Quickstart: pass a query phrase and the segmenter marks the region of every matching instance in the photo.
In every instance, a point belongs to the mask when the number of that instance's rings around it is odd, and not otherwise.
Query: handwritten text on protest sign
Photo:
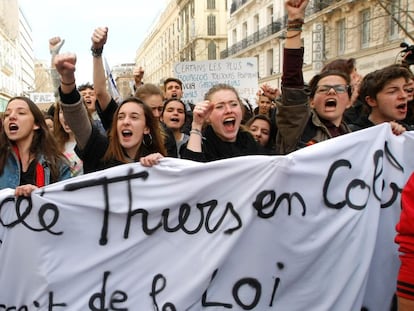
[[[174,67],[174,75],[183,82],[184,100],[195,104],[204,99],[204,94],[214,85],[220,83],[228,84],[236,88],[240,96],[254,102],[254,98],[258,89],[258,83],[257,58],[234,58],[236,59],[216,60],[204,61],[182,62],[176,63]]]

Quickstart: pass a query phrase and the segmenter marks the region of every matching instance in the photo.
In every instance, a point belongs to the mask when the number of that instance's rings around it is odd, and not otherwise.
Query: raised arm
[[[305,10],[309,0],[288,0],[285,2],[285,6],[288,16],[288,20],[285,45],[282,81],[282,86],[287,87],[302,88],[304,84],[302,68],[303,64],[303,53],[301,36],[302,30],[302,25],[304,24]]]
[[[60,81],[59,94],[61,102],[62,110],[64,114],[65,120],[75,135],[79,149],[83,149],[92,133],[92,127],[87,110],[79,93],[76,88],[75,72],[76,66],[76,55],[72,53],[68,53],[66,54],[60,54],[55,56],[54,61],[55,68],[60,75]]]
[[[143,84],[144,69],[143,69],[141,65],[140,67],[135,67],[133,71],[134,81],[134,91]]]
[[[105,110],[111,101],[112,97],[107,89],[106,82],[106,75],[103,62],[102,56],[103,48],[107,41],[108,29],[107,27],[100,27],[95,29],[93,33],[91,38],[92,42],[92,49],[91,47],[93,58],[93,81],[95,93],[101,109],[103,111]]]
[[[277,105],[276,122],[278,129],[276,140],[277,147],[279,154],[286,154],[297,149],[298,142],[310,117],[310,111],[308,103],[308,96],[304,89],[304,83],[302,70],[304,50],[302,46],[301,33],[305,15],[305,10],[309,0],[285,0],[285,6],[288,16],[288,21],[286,37],[283,60],[283,67],[281,96],[281,100]]]
[[[202,132],[203,126],[210,114],[213,108],[213,104],[208,101],[204,101],[197,104],[194,109],[193,114],[193,120],[191,129],[190,133],[190,137],[187,144],[187,149],[188,149],[194,152],[202,152]]]
[[[49,49],[51,56],[51,74],[54,93],[55,98],[57,99],[59,95],[59,93],[58,89],[60,85],[60,77],[54,65],[54,59],[59,53],[59,52],[65,41],[66,40],[61,40],[61,38],[57,36],[58,37],[53,37],[49,39]]]
[[[193,113],[193,119],[191,128],[190,132],[190,136],[186,146],[181,153],[182,158],[189,159],[194,159],[195,154],[197,159],[204,159],[202,144],[203,134],[202,135],[203,126],[206,121],[209,117],[214,107],[214,104],[207,100],[201,102],[196,104]]]
[[[292,49],[301,48],[302,44],[300,36],[302,29],[301,29],[304,22],[306,5],[307,7],[309,0],[288,0],[285,2],[285,6],[287,13],[288,17],[288,21],[287,32],[286,37],[285,48],[290,48]]]

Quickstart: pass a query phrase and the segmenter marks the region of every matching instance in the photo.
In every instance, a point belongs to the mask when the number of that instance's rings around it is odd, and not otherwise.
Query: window
[[[207,0],[207,9],[215,9],[215,0]]]
[[[194,1],[192,1],[188,4],[190,5],[190,12],[191,12],[190,16],[193,17],[194,17],[195,13],[195,8]]]
[[[330,3],[328,1],[322,0],[315,0],[314,4],[314,8],[315,12],[318,12],[329,6]]]
[[[369,9],[368,9],[361,11],[360,15],[361,19],[361,47],[367,47],[369,46],[370,38],[370,13]]]
[[[392,38],[398,38],[399,27],[395,20],[400,20],[400,15],[399,11],[400,5],[401,5],[400,0],[391,0],[390,3],[390,9],[389,7],[390,13],[389,36]]]
[[[337,46],[338,50],[338,54],[341,55],[345,53],[346,43],[346,36],[345,19],[342,19],[337,22],[338,38],[337,37],[338,42]]]
[[[210,41],[210,43],[208,45],[208,60],[213,60],[217,59],[216,50],[217,52],[216,45],[214,42],[215,41]]]
[[[266,53],[267,54],[266,57],[267,58],[266,61],[267,65],[266,63],[267,70],[269,75],[272,75],[274,71],[273,66],[273,49],[268,49]]]
[[[209,32],[206,34],[211,35],[216,35],[216,17],[213,15],[209,15],[207,18],[207,23],[208,27],[207,31]]]
[[[260,27],[259,20],[259,15],[256,14],[253,18],[254,22],[253,23],[253,37],[254,43],[258,42],[260,38],[259,37],[259,31]]]
[[[254,17],[254,29],[255,33],[257,31],[259,31],[260,27],[259,20],[259,16],[257,13]]]
[[[233,29],[232,34],[232,44],[236,44],[237,42],[237,29]]]
[[[247,32],[248,27],[247,26],[247,22],[244,22],[242,25],[242,39],[243,39],[247,38],[247,34],[248,30]]]
[[[273,15],[273,6],[269,6],[267,9],[267,19],[269,24],[273,23],[274,16]]]
[[[233,14],[237,9],[237,5],[236,0],[233,0],[231,4],[230,10],[230,14]],[[226,2],[227,4],[227,1]]]
[[[190,52],[191,56],[190,60],[193,61],[197,60],[196,59],[196,57],[195,50],[196,52],[195,43],[193,43],[190,48]]]

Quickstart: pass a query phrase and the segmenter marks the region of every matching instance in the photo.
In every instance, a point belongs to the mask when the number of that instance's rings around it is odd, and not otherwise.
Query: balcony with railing
[[[337,3],[342,1],[344,0],[316,0],[308,7],[308,11],[312,11],[314,13],[321,11],[326,8],[335,3]],[[233,0],[230,7],[230,14],[232,14],[238,10],[242,7],[248,2],[254,0]]]
[[[333,4],[343,1],[344,0],[315,0],[311,6],[307,8],[307,13],[316,13],[321,11]]]
[[[250,0],[233,0],[231,4],[230,10],[230,14],[232,14],[240,8]]]
[[[265,27],[260,29],[254,33],[245,38],[229,47],[221,52],[220,55],[221,59],[229,57],[236,54],[245,49],[250,47],[282,30],[286,28],[287,24],[287,16],[283,17],[273,22]],[[315,0],[311,6],[307,8],[306,15],[307,16],[320,12],[329,7],[344,0]],[[233,0],[232,5],[230,12],[231,13],[237,10],[245,4],[251,0]]]
[[[269,37],[278,32],[282,30],[282,23],[284,28],[285,22],[280,21],[276,21],[262,28],[238,42],[237,42],[228,48],[224,50],[220,53],[220,58],[223,59],[235,54]]]

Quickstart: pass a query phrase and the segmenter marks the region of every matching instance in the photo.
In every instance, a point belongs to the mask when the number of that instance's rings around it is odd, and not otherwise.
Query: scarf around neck
[[[45,175],[43,166],[37,161],[35,171],[35,185],[38,187],[43,187],[45,184]],[[18,148],[14,144],[13,149],[18,158],[20,163],[21,163],[21,159]]]

